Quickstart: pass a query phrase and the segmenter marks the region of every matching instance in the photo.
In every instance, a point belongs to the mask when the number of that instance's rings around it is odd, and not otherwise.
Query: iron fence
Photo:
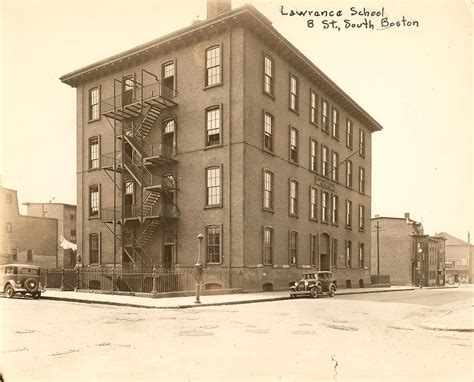
[[[171,270],[147,268],[130,269],[122,268],[114,270],[110,268],[92,268],[78,267],[80,268],[54,269],[42,268],[40,274],[41,283],[47,288],[57,288],[63,290],[92,290],[117,291],[139,293],[152,293],[153,289],[158,293],[183,292],[190,292],[195,290],[196,282],[196,272],[194,267]],[[225,289],[229,287],[229,280],[233,279],[233,288],[242,288],[242,272],[237,270],[219,269],[205,269],[202,278],[202,290]]]

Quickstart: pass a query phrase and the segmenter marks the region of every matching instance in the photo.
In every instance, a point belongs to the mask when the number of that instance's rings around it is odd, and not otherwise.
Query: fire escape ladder
[[[139,235],[137,239],[137,241],[142,248],[146,245],[158,226],[159,226],[160,222],[158,219],[151,219],[146,225]]]
[[[123,158],[124,166],[130,174],[140,186],[144,187],[148,187],[151,183],[152,176],[150,172],[144,167],[142,161],[142,157],[138,158],[134,154],[131,159],[130,156],[123,151]]]
[[[151,212],[153,208],[153,207],[160,198],[159,194],[155,192],[149,192],[145,199],[144,200],[141,206],[141,212],[140,210],[142,216],[148,216]]]
[[[151,105],[145,115],[143,119],[138,127],[135,131],[134,134],[138,140],[143,141],[146,137],[160,115],[161,114],[161,110],[155,106]]]

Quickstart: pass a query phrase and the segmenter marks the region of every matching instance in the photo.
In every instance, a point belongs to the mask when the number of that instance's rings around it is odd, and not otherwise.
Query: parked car
[[[289,283],[290,294],[290,298],[294,298],[298,296],[310,296],[314,298],[325,293],[332,297],[334,296],[337,289],[336,284],[333,278],[332,272],[328,271],[321,271],[317,272],[313,272],[303,273],[301,280],[294,282]]]
[[[7,298],[11,298],[16,294],[20,294],[24,296],[29,293],[35,300],[41,296],[40,273],[40,267],[32,265],[18,264],[7,264],[0,266],[0,292],[4,293]]]

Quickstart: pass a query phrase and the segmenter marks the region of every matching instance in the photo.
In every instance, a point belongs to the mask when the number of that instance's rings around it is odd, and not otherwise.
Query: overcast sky
[[[428,234],[445,231],[466,240],[468,229],[472,232],[474,215],[473,196],[472,50],[472,9],[469,1],[446,0],[442,1],[294,1],[250,1],[272,21],[274,26],[382,125],[384,130],[373,135],[373,170],[372,215],[403,217],[404,212],[410,212],[413,219],[422,221]],[[75,89],[61,83],[58,79],[61,75],[189,25],[193,19],[206,17],[206,1],[101,0],[0,0],[1,34],[1,157],[0,170],[3,186],[18,190],[20,202],[55,202],[76,203]],[[350,17],[350,6],[378,11],[383,7],[386,16],[392,21],[404,19],[420,22],[418,28],[390,28],[383,30],[323,30],[320,23],[325,17],[315,17],[316,27],[307,28],[307,18],[283,16],[279,11],[282,4],[286,9],[342,11],[341,26],[345,17],[360,22],[364,17]],[[234,8],[246,2],[233,0]]]

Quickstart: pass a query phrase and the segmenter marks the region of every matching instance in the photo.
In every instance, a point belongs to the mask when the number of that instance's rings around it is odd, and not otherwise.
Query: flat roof
[[[325,91],[364,123],[372,131],[381,131],[383,127],[303,54],[280,33],[272,25],[271,21],[252,5],[244,5],[228,12],[181,29],[146,43],[86,66],[61,76],[60,80],[64,83],[74,87],[92,79],[135,65],[140,61],[149,59],[174,45],[181,44],[188,39],[205,38],[207,33],[221,28],[231,22],[242,21],[250,22],[269,38],[278,39],[277,49],[283,49],[287,55],[286,59],[292,62],[295,66],[299,65],[313,75],[316,81],[320,82]]]
[[[45,203],[37,202],[25,202],[21,204],[26,206],[33,205],[61,205],[73,207],[77,208],[77,205],[70,204],[66,203],[55,203],[43,202]]]

